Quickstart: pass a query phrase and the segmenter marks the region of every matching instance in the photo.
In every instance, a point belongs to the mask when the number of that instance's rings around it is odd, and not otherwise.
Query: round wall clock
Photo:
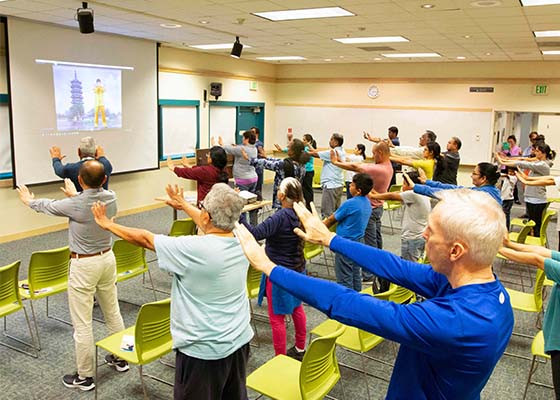
[[[380,93],[379,88],[375,85],[371,85],[368,89],[368,97],[371,97],[369,98],[374,99],[378,97]]]

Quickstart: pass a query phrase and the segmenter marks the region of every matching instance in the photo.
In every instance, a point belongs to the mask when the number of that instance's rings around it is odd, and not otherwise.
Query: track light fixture
[[[243,49],[243,45],[240,43],[239,38],[240,37],[236,37],[236,40],[233,45],[230,55],[235,58],[240,58]]]
[[[88,8],[88,2],[82,2],[82,8],[78,8],[77,11],[76,18],[78,22],[79,26],[80,33],[85,34],[94,33],[94,14],[93,9]]]

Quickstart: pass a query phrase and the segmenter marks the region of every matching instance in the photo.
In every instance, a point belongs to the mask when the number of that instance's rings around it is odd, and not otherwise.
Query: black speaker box
[[[220,97],[222,94],[222,83],[218,82],[212,82],[210,85],[210,95],[215,97],[216,98]]]
[[[79,25],[79,29],[82,34],[88,34],[94,32],[94,24],[93,11],[90,9],[79,9],[77,12],[77,17]]]

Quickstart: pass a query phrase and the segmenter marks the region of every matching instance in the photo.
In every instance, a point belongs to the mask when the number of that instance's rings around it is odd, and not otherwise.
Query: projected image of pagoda
[[[121,82],[121,70],[61,65],[53,65],[54,90],[55,94],[57,127],[59,131],[99,130],[122,127]]]

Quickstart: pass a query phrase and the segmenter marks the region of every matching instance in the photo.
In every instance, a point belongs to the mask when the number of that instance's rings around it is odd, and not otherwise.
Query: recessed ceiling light
[[[470,35],[464,35],[463,38],[468,39],[472,38],[471,37]]]
[[[333,60],[331,58],[327,58],[323,60],[327,62],[329,62]]]
[[[490,52],[485,53],[486,56],[490,56],[493,54]]]
[[[300,56],[272,56],[268,57],[258,57],[256,58],[260,60],[273,61],[280,61],[299,60],[305,60],[305,58]]]
[[[500,5],[503,3],[499,0],[478,0],[470,3],[471,6],[481,8],[486,8],[495,7]]]
[[[560,30],[551,30],[549,31],[535,31],[533,32],[536,38],[537,37],[560,37]]]
[[[290,46],[294,44],[291,42],[285,42],[284,45],[286,46]]]
[[[456,59],[459,60],[464,60],[467,58],[464,56],[457,56]]]
[[[542,51],[541,51],[543,55],[560,55],[560,50],[544,50]]]
[[[302,19],[325,18],[349,16],[354,16],[356,15],[340,7],[328,7],[324,8],[317,8],[303,9],[289,10],[253,13],[251,14],[273,21],[295,20]]]
[[[382,37],[366,37],[344,38],[336,38],[332,40],[346,44],[352,44],[375,43],[381,43],[404,42],[409,42],[409,40],[401,36],[386,36]]]
[[[375,57],[374,60],[376,61],[380,61],[383,59],[379,57]]]
[[[441,55],[437,53],[391,53],[389,54],[380,54],[384,57],[389,58],[424,58],[437,57],[441,57]]]
[[[209,21],[207,20],[199,20],[199,23],[202,24],[209,24]]]
[[[205,50],[219,50],[226,49],[231,50],[232,46],[232,43],[225,43],[221,44],[211,44],[193,45],[189,45],[189,47],[194,48]],[[251,48],[251,46],[244,44],[244,48]]]
[[[175,29],[183,27],[181,26],[183,25],[172,23],[163,23],[159,25],[161,26],[161,27],[169,29]]]
[[[560,0],[520,0],[522,5],[526,7],[533,6],[551,5],[555,5],[560,4]]]
[[[424,9],[430,9],[435,7],[435,5],[431,4],[422,4],[420,7]]]

